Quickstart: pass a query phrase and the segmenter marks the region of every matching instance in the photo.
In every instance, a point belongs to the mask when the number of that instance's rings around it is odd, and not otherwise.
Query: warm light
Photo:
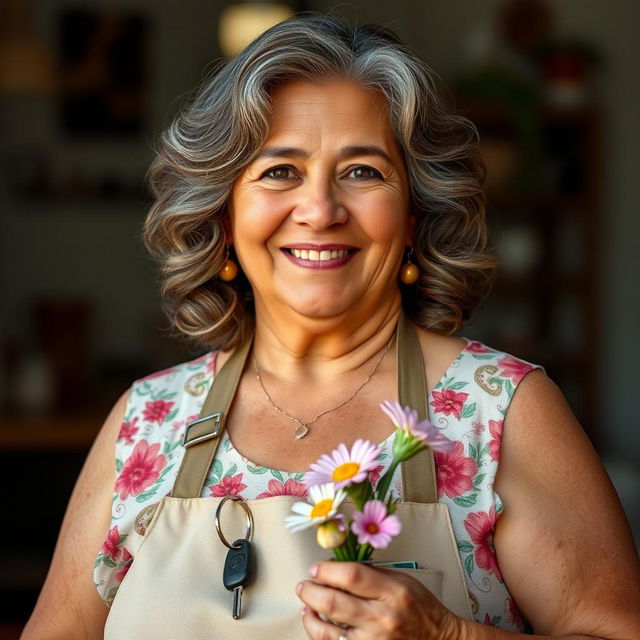
[[[54,80],[55,74],[51,58],[45,48],[33,40],[22,41],[16,40],[0,43],[0,93],[41,94],[48,94],[54,91]]]
[[[239,4],[233,4],[224,9],[219,19],[219,39],[220,47],[224,55],[232,56],[238,53],[253,40],[272,26],[291,17],[294,13],[291,7],[283,4],[264,2],[248,2]]]
[[[49,94],[55,89],[55,72],[53,60],[45,45],[38,40],[32,29],[30,8],[24,0],[9,0],[4,6],[0,16],[0,93],[27,94]]]

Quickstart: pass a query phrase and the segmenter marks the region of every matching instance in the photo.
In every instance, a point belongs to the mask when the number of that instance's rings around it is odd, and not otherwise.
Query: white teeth
[[[348,250],[324,250],[320,251],[314,250],[308,250],[290,249],[293,256],[304,260],[317,261],[326,261],[344,257],[348,254]]]

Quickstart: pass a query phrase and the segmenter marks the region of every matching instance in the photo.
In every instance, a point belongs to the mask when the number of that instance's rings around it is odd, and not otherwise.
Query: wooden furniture
[[[600,232],[602,181],[602,127],[600,113],[593,107],[564,109],[541,107],[529,112],[529,124],[514,123],[514,115],[499,105],[466,103],[460,110],[478,126],[487,170],[487,214],[495,247],[501,259],[501,266],[490,299],[463,333],[542,366],[565,394],[574,412],[597,448],[601,365],[601,300],[599,286],[602,264],[600,253]]]

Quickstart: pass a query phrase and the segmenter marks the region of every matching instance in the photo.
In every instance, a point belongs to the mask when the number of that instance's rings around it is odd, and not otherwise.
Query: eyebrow
[[[353,145],[342,148],[339,153],[339,159],[345,159],[362,155],[375,156],[379,156],[391,164],[394,164],[389,155],[380,147],[373,145]],[[268,158],[308,158],[309,154],[305,150],[294,147],[264,147],[255,159]]]

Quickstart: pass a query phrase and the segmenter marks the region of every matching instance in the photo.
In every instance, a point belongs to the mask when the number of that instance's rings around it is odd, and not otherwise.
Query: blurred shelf
[[[22,414],[10,414],[0,415],[0,452],[47,451],[86,451],[90,448],[104,421],[106,415],[90,412],[76,413],[31,416]]]
[[[480,134],[481,152],[487,168],[487,219],[502,262],[489,301],[475,319],[479,331],[474,337],[497,348],[544,366],[566,395],[574,412],[597,447],[599,438],[601,355],[601,325],[602,309],[599,283],[602,261],[601,247],[603,127],[600,111],[593,105],[565,109],[533,104],[521,105],[514,110],[505,105],[478,100],[462,99],[457,109],[474,122]]]

